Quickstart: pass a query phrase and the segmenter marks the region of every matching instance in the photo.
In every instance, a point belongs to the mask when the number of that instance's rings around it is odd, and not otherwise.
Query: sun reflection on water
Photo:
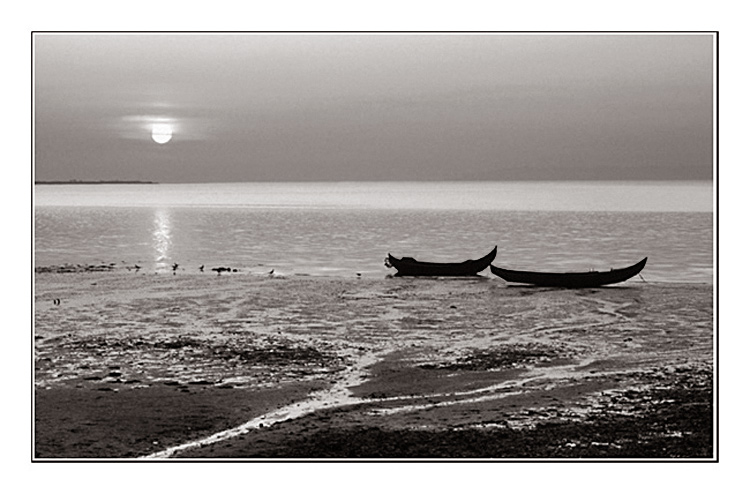
[[[153,241],[155,260],[155,266],[157,270],[166,269],[169,264],[170,250],[172,241],[171,238],[171,224],[169,211],[165,209],[155,209],[154,223]]]

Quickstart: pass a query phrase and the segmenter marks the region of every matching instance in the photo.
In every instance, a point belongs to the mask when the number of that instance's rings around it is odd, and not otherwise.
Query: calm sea
[[[377,183],[273,183],[90,185],[35,185],[35,265],[115,263],[122,268],[139,264],[143,272],[170,272],[172,263],[179,263],[179,272],[199,274],[198,267],[232,267],[241,273],[260,274],[270,271],[290,275],[383,277],[394,272],[382,264],[387,253],[430,261],[459,261],[484,255],[498,245],[497,266],[533,270],[584,270],[626,266],[648,256],[649,262],[642,274],[647,281],[714,283],[714,192],[712,182],[469,182]]]

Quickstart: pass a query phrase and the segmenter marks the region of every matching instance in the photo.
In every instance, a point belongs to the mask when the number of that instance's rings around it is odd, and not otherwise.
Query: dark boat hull
[[[599,272],[600,271],[569,273],[553,273],[522,271],[511,270],[490,266],[491,272],[508,282],[549,287],[580,288],[589,288],[619,283],[638,275],[646,264],[648,257],[629,267]]]
[[[386,266],[393,267],[398,271],[396,276],[446,276],[450,277],[463,276],[474,276],[489,267],[496,255],[497,251],[497,246],[490,253],[479,259],[473,260],[469,260],[459,263],[442,263],[422,262],[411,258],[405,257],[400,259],[388,254],[387,262]]]

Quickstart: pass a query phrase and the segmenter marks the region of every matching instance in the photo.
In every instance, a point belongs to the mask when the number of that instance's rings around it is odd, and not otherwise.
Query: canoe
[[[474,276],[489,267],[496,255],[497,251],[497,245],[491,252],[483,257],[478,259],[455,263],[446,263],[422,262],[410,257],[396,258],[389,253],[385,261],[385,266],[394,268],[398,271],[395,276]]]
[[[508,282],[550,287],[581,288],[588,288],[619,283],[629,279],[639,274],[646,264],[648,257],[635,264],[624,268],[607,271],[599,271],[564,273],[535,272],[527,271],[519,271],[500,268],[493,265],[490,266],[491,272]]]

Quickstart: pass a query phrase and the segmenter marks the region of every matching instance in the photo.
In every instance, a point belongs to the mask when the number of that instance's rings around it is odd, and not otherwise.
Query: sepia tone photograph
[[[243,462],[459,462],[717,462],[717,122],[718,32],[31,32],[33,139],[33,404],[32,461]]]

